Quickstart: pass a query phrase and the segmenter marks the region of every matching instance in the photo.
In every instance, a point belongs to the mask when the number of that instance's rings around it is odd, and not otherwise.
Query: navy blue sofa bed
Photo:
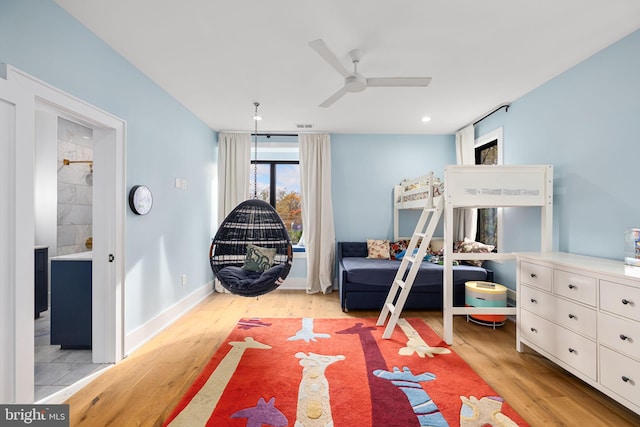
[[[400,260],[368,259],[367,242],[338,242],[336,258],[341,307],[343,311],[354,310],[380,310],[385,301],[400,264]],[[421,266],[404,308],[408,310],[429,310],[442,309],[442,285],[444,266],[424,261]],[[454,266],[454,306],[465,306],[465,281],[493,281],[493,273],[483,268],[467,265]]]

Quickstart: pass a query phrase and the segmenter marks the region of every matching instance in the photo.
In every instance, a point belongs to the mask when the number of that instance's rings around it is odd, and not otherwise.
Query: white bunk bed
[[[409,238],[399,236],[399,218],[401,210],[422,210],[426,207],[431,208],[435,207],[436,198],[443,195],[444,189],[444,183],[434,175],[432,171],[416,178],[403,180],[400,185],[394,186],[394,241]]]
[[[541,207],[541,251],[552,251],[553,169],[551,165],[536,165],[514,166],[499,165],[495,166],[482,165],[478,166],[449,166],[445,168],[445,229],[443,293],[443,338],[448,345],[453,343],[453,316],[458,315],[487,314],[516,315],[516,307],[483,307],[453,307],[453,260],[502,260],[515,258],[516,253],[454,253],[452,243],[454,210],[462,208],[524,207]]]

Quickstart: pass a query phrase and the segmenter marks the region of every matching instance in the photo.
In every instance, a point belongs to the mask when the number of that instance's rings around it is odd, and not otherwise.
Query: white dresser
[[[523,343],[635,412],[640,414],[640,273],[627,267],[621,262],[565,253],[520,253],[518,257],[517,280],[518,284],[517,349],[521,352]]]

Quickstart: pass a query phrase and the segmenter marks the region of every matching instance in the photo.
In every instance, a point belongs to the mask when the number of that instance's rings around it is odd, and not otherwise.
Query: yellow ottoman
[[[490,282],[476,281],[467,281],[465,284],[465,305],[469,307],[506,307],[507,295],[507,288],[502,285]],[[482,315],[474,314],[468,316],[468,319],[473,320],[479,323],[491,326],[498,326],[503,325],[506,319],[506,315]]]

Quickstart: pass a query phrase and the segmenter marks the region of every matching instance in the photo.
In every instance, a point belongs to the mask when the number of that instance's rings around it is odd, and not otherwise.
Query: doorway
[[[63,117],[58,112],[38,103],[36,107],[35,126],[35,216],[35,233],[36,257],[47,258],[43,275],[52,271],[47,261],[72,256],[90,260],[92,251],[93,233],[92,219],[94,160],[93,129]],[[34,342],[34,384],[34,401],[42,403],[59,403],[65,400],[81,381],[111,365],[92,363],[92,349],[63,348],[58,341],[52,340],[52,298],[43,298],[48,303],[36,312]],[[77,295],[62,295],[59,287],[56,292],[56,301],[79,301]],[[51,296],[54,287],[50,278],[45,288]],[[58,305],[54,308],[59,320],[62,307]],[[58,319],[56,334],[67,333],[62,330]],[[73,309],[80,311],[87,305],[83,304]],[[90,329],[91,319],[87,320],[84,325]]]
[[[38,111],[52,111],[57,115],[93,129],[94,150],[93,173],[94,198],[92,212],[93,218],[92,297],[92,363],[114,363],[124,358],[124,308],[123,293],[125,265],[124,234],[126,193],[125,188],[125,122],[118,118],[57,89],[10,66],[5,66],[5,75],[9,88],[22,93],[27,101],[21,104],[21,111],[31,111],[31,129]],[[34,402],[34,340],[21,338],[16,340],[10,355],[0,360],[2,372],[13,372],[4,391],[7,402]],[[24,337],[26,331],[32,338],[34,329],[33,312],[33,288],[19,285],[20,280],[13,280],[10,292],[20,304],[7,317],[8,322],[2,328],[17,337]],[[34,180],[21,178],[35,175],[34,160],[24,156],[18,159],[9,182],[15,182],[15,192],[33,200],[37,189]],[[32,280],[33,258],[33,242],[19,242],[17,237],[15,244],[20,250],[16,251],[15,276]],[[8,217],[7,230],[16,224],[25,229],[36,230],[35,216],[26,212],[23,218]],[[13,141],[17,148],[20,144],[28,144],[35,153],[35,138],[26,137],[20,141],[16,136]],[[17,121],[12,124],[17,132],[29,125]],[[23,236],[34,235],[30,231]]]

